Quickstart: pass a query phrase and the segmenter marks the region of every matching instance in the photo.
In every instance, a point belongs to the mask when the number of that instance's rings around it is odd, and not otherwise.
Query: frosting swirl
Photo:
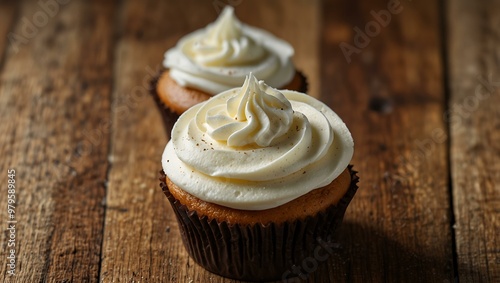
[[[163,168],[172,181],[187,192],[203,200],[232,208],[251,210],[258,210],[276,207],[332,182],[347,166],[353,155],[353,141],[348,129],[339,117],[323,103],[308,95],[292,91],[278,91],[270,87],[250,74],[242,87],[226,91],[215,96],[206,102],[198,104],[184,113],[173,127],[171,141],[167,144],[162,159]]]
[[[217,21],[203,29],[194,32],[182,38],[175,47],[166,52],[163,64],[166,68],[170,68],[170,76],[180,85],[195,88],[211,94],[215,94],[242,85],[247,74],[253,72],[258,79],[263,79],[272,86],[281,87],[287,84],[293,78],[295,71],[291,58],[294,52],[292,47],[287,43],[262,30],[245,25],[238,21],[234,15],[234,8],[226,6]]]
[[[234,16],[233,8],[226,8],[216,22],[209,28],[206,31],[205,35],[199,38],[187,38],[182,47],[182,51],[200,65],[205,66],[225,67],[228,66],[247,65],[255,63],[267,56],[267,50],[262,46],[256,43],[254,39],[243,33],[242,29],[242,25]]]
[[[196,120],[198,128],[203,129],[214,139],[220,142],[224,142],[229,146],[244,146],[255,144],[260,147],[268,146],[274,141],[288,131],[293,121],[293,111],[290,102],[279,92],[266,86],[262,81],[258,83],[254,76],[250,76],[245,82],[239,93],[227,100],[227,105],[221,104],[213,105],[209,103],[202,107],[196,116]],[[265,90],[270,92],[268,95]]]

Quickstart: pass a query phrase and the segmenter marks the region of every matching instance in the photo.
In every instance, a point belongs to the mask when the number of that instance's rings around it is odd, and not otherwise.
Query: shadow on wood
[[[412,251],[388,235],[373,227],[367,227],[356,223],[345,221],[340,234],[340,246],[336,255],[332,256],[328,263],[330,272],[330,279],[336,282],[447,282],[456,282],[457,278],[453,270],[452,258],[441,258],[434,251],[423,249],[416,251]],[[443,275],[440,271],[444,265],[448,271],[449,278],[439,278]],[[323,278],[317,277],[313,282],[322,282]],[[467,270],[472,274],[478,274],[478,270]],[[469,269],[465,266],[460,266],[461,269]],[[419,243],[419,238],[414,240]],[[422,243],[422,248],[426,245]]]

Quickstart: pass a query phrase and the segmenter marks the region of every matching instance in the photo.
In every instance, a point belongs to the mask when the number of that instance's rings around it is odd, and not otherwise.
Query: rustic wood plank
[[[344,120],[352,132],[355,142],[355,155],[353,161],[361,179],[359,190],[346,214],[342,238],[343,250],[329,262],[330,279],[337,282],[452,282],[453,276],[451,218],[450,197],[448,191],[448,167],[446,141],[447,128],[442,116],[445,104],[445,95],[443,89],[443,68],[440,56],[441,45],[439,3],[424,3],[416,1],[381,1],[366,2],[326,1],[323,10],[322,93],[321,98],[329,103]],[[370,30],[364,40],[355,41],[358,28],[364,32],[367,25]],[[349,47],[354,53],[349,54]]]
[[[451,136],[450,144],[454,210],[456,222],[455,228],[459,281],[464,282],[500,282],[500,240],[498,236],[500,232],[500,159],[500,55],[498,47],[500,43],[500,3],[496,1],[449,1],[447,15],[449,33],[448,42],[450,52],[448,52],[450,97],[449,107],[446,117],[450,124]]]
[[[161,168],[160,160],[163,149],[167,141],[160,116],[155,110],[154,103],[145,90],[146,84],[162,61],[164,51],[175,44],[180,37],[213,21],[220,10],[219,1],[185,1],[145,2],[125,1],[120,18],[121,34],[115,58],[115,82],[113,116],[113,131],[111,155],[112,165],[109,176],[101,277],[105,282],[120,281],[156,280],[160,282],[237,282],[211,274],[195,264],[189,257],[182,244],[174,214],[159,187],[158,172]],[[243,21],[253,25],[264,25],[277,35],[292,38],[293,34],[286,29],[279,28],[285,23],[290,24],[297,17],[313,18],[317,13],[317,7],[304,1],[298,1],[296,6],[284,0],[271,2],[272,11],[288,10],[288,14],[273,20],[264,4],[252,5],[246,1],[232,1],[236,7],[236,13]],[[302,44],[295,57],[298,66],[304,62],[303,72],[310,76],[318,73],[314,47]],[[312,41],[311,45],[317,44],[318,40],[307,34],[305,30],[298,30]]]
[[[104,181],[106,177],[109,135],[105,122],[109,120],[111,77],[112,22],[113,16],[112,3],[102,4],[86,1],[73,1],[67,4],[57,4],[47,11],[36,1],[26,1],[21,4],[18,20],[12,31],[19,36],[24,36],[26,40],[18,42],[17,46],[9,45],[0,78],[0,128],[2,132],[0,145],[2,183],[6,183],[6,170],[13,167],[16,171],[17,196],[16,231],[17,274],[8,282],[97,282],[101,247],[104,211],[101,203],[105,195]],[[6,194],[2,194],[0,198],[1,204],[6,204]],[[2,256],[0,263],[6,267],[6,257]],[[3,268],[2,277],[7,281],[7,271]],[[1,238],[4,244],[8,233],[2,233]]]

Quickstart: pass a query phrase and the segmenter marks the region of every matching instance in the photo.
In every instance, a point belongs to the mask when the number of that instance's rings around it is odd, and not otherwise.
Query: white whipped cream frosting
[[[164,66],[170,69],[170,75],[179,85],[198,89],[213,95],[229,89],[241,86],[247,74],[251,72],[258,78],[264,80],[270,85],[276,87],[283,87],[292,80],[295,73],[295,69],[291,60],[294,50],[288,43],[263,30],[242,24],[234,15],[234,8],[227,5],[217,20],[203,29],[196,31],[181,38],[176,46],[165,53]]]
[[[312,97],[302,93],[287,90],[279,91],[270,87],[250,74],[245,81],[243,86],[220,93],[207,101],[194,106],[181,115],[172,130],[171,138],[164,151],[162,158],[163,169],[171,180],[182,189],[196,197],[205,201],[237,209],[252,210],[261,210],[276,207],[330,183],[344,171],[352,158],[354,146],[352,136],[344,123],[329,107]]]

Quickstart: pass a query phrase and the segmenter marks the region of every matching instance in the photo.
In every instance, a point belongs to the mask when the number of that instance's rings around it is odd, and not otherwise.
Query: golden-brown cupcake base
[[[155,90],[157,95],[163,104],[172,111],[177,114],[180,115],[191,107],[201,102],[208,100],[212,95],[197,89],[181,86],[170,77],[169,70],[165,70],[160,76],[156,83]],[[305,77],[302,73],[297,71],[293,79],[286,85],[279,89],[284,89],[293,90],[306,93],[307,89],[307,81]]]
[[[331,255],[335,253],[334,247],[338,245],[335,241],[338,230],[342,222],[345,211],[357,190],[358,177],[350,165],[348,171],[349,185],[347,190],[337,203],[330,205],[324,210],[306,217],[279,223],[270,222],[266,224],[260,223],[249,224],[231,223],[210,218],[206,215],[201,215],[195,210],[191,210],[172,195],[167,185],[166,175],[161,171],[160,184],[176,215],[184,245],[191,257],[200,265],[209,271],[222,276],[239,280],[256,281],[286,280],[298,275],[297,270],[301,272],[311,272],[301,269],[308,259],[315,260],[316,265],[323,262]],[[310,206],[309,202],[303,206]]]
[[[345,194],[349,188],[351,183],[351,178],[348,168],[332,182],[328,185],[324,187],[316,189],[302,196],[280,206],[274,208],[263,210],[240,210],[227,207],[204,201],[184,191],[176,185],[166,175],[166,184],[171,194],[176,199],[190,211],[196,211],[199,216],[206,216],[210,220],[214,219],[220,222],[224,221],[230,224],[254,224],[259,223],[264,224],[271,223],[281,223],[298,219],[304,219],[309,216],[313,216],[322,211],[325,211],[329,206],[337,204]]]

